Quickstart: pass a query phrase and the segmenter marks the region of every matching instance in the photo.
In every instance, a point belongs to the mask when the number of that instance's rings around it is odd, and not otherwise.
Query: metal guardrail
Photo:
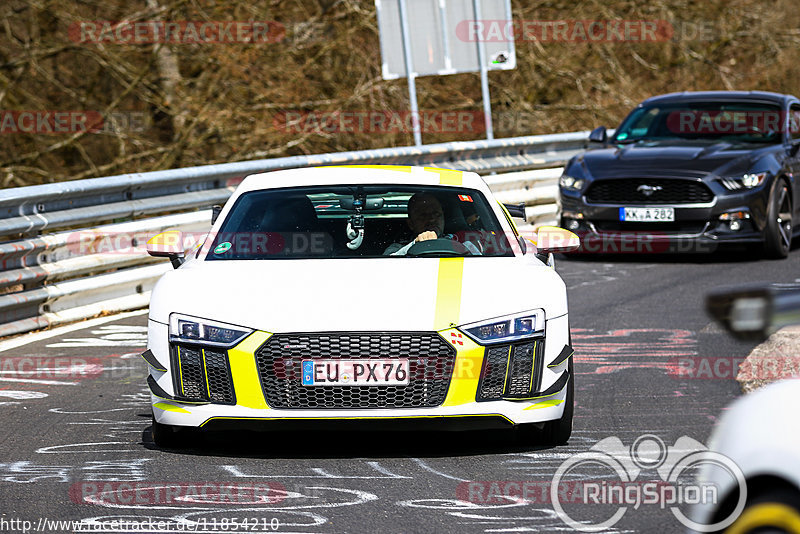
[[[339,164],[386,164],[419,165],[475,171],[483,175],[501,202],[526,203],[526,215],[534,224],[555,221],[555,197],[560,166],[587,147],[588,132],[571,133],[466,142],[277,158],[132,174],[2,190],[0,194],[0,337],[94,316],[146,306],[154,283],[171,265],[149,257],[143,248],[147,237],[169,228],[206,233],[210,227],[210,206],[224,203],[244,176],[264,171]]]

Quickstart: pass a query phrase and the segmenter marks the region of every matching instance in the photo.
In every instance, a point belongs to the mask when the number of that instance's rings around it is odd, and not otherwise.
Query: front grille
[[[535,340],[525,342],[492,346],[487,348],[477,396],[477,401],[496,400],[503,398],[527,398],[540,390],[544,349],[544,340]]]
[[[171,344],[171,352],[175,390],[178,397],[188,400],[209,402],[230,405],[235,404],[235,398],[227,352],[223,349],[185,345]]]
[[[698,181],[682,179],[656,179],[632,178],[630,179],[618,179],[600,180],[592,183],[586,193],[587,201],[593,203],[633,204],[681,204],[708,203],[712,201],[714,196],[711,190],[703,183]],[[648,186],[652,192],[648,197],[640,188],[647,191]]]
[[[325,409],[348,408],[410,408],[439,406],[444,402],[452,375],[456,354],[455,349],[435,332],[425,333],[336,333],[314,334],[275,334],[256,353],[256,362],[261,383],[267,404],[272,408]],[[409,358],[409,384],[382,386],[303,386],[301,379],[301,361],[309,359],[392,359]]]

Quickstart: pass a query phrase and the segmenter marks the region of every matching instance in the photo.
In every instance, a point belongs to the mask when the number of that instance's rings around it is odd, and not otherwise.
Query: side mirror
[[[794,142],[788,147],[787,152],[790,157],[795,157],[800,149],[800,141],[796,142]]]
[[[169,258],[174,268],[178,268],[185,260],[185,251],[183,247],[183,236],[182,232],[173,230],[160,233],[148,240],[146,244],[146,248],[149,255],[155,257],[165,257]]]
[[[590,142],[601,143],[606,143],[608,139],[607,130],[605,126],[601,126],[593,130],[592,130],[588,138]]]
[[[520,218],[526,221],[525,204],[523,201],[517,204],[502,204],[508,212],[511,217]]]
[[[580,247],[580,238],[572,232],[555,226],[543,226],[538,229],[537,234],[536,246],[540,254],[555,253],[561,253],[573,251]]]
[[[796,324],[800,324],[800,289],[778,289],[768,286],[751,286],[738,289],[715,290],[706,297],[706,312],[735,338],[745,340],[763,340],[780,327]]]
[[[223,208],[223,206],[219,205],[213,205],[211,209],[212,209],[211,223],[212,225],[215,223],[219,216]]]

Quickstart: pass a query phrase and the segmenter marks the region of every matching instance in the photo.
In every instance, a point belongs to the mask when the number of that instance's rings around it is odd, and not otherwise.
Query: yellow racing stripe
[[[463,334],[455,328],[439,331],[440,335],[454,345],[457,351],[456,361],[444,406],[450,406],[461,405],[475,402],[482,366],[485,348],[471,340],[467,335]]]
[[[531,410],[545,408],[559,405],[565,401],[562,399],[551,399],[549,400],[545,400],[532,405],[528,407],[524,408],[524,410]]]
[[[268,409],[261,386],[255,361],[255,351],[272,335],[266,332],[256,331],[229,351],[228,354],[237,405],[257,409]]]
[[[459,324],[464,258],[443,258],[439,259],[436,299],[433,330],[439,331]]]
[[[440,184],[444,185],[461,186],[463,182],[463,171],[428,167],[424,167],[425,171],[438,173],[440,177]]]
[[[192,413],[183,408],[178,406],[163,402],[158,402],[152,405],[154,407],[165,411],[169,411],[179,413]]]

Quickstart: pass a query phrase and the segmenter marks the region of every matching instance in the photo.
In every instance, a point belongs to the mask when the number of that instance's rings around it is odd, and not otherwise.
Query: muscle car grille
[[[273,336],[256,353],[257,368],[266,401],[271,408],[302,408],[325,409],[348,408],[406,408],[439,406],[444,402],[454,367],[456,350],[437,334],[432,333],[336,333],[314,334],[278,334]],[[409,358],[409,384],[400,386],[303,386],[301,379],[301,362],[305,359],[388,359]]]
[[[486,351],[477,397],[477,401],[496,400],[504,398],[527,398],[540,390],[544,349],[544,339],[522,342],[521,343],[505,344],[488,347]]]
[[[189,400],[233,405],[235,400],[227,351],[217,348],[206,348],[198,346],[171,344],[174,386],[178,397]]]
[[[710,189],[702,182],[682,179],[620,179],[602,180],[592,183],[586,193],[586,200],[593,203],[636,204],[680,204],[707,203],[712,201],[714,196]],[[650,195],[645,194],[649,189]]]

